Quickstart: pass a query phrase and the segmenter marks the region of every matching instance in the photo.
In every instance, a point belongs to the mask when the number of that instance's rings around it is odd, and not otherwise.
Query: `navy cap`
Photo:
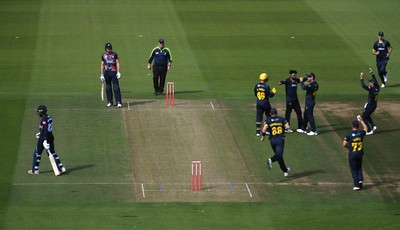
[[[378,31],[378,36],[384,36],[384,32],[380,31],[379,33]]]
[[[289,74],[294,74],[292,73],[297,74],[297,71],[295,70],[291,70],[290,69]]]
[[[275,108],[271,108],[270,113],[272,115],[277,115],[277,109]]]
[[[164,39],[162,38],[160,38],[158,42],[160,44],[164,44]]]
[[[311,78],[315,79],[315,74],[311,72],[312,73],[307,74],[307,77],[313,77]]]
[[[359,121],[355,120],[352,122],[352,127],[357,128],[359,128]]]

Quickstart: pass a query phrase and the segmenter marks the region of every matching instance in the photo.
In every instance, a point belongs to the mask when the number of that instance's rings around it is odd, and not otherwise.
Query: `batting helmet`
[[[109,42],[105,44],[105,51],[107,49],[111,49],[112,51],[112,47],[111,42],[110,44]]]
[[[47,109],[46,106],[42,105],[39,105],[37,109],[37,112],[41,117],[42,115],[47,113]]]
[[[261,81],[265,81],[269,79],[269,77],[267,73],[261,73],[259,77],[259,78]]]

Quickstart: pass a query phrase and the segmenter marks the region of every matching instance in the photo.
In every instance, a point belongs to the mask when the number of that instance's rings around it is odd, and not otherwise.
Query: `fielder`
[[[371,68],[370,67],[369,73],[370,73],[372,77],[369,81],[369,85],[367,86],[365,85],[364,80],[364,74],[362,71],[360,74],[360,79],[361,87],[368,91],[368,101],[365,105],[364,107],[364,111],[362,115],[362,119],[366,122],[367,128],[367,134],[365,135],[372,135],[377,129],[373,120],[371,116],[374,111],[376,110],[377,106],[377,101],[380,89],[376,78]]]
[[[289,123],[290,125],[290,119],[292,110],[294,110],[297,116],[298,125],[298,129],[302,129],[302,122],[301,107],[298,98],[297,93],[297,89],[299,82],[300,84],[300,79],[296,77],[297,71],[295,70],[291,70],[289,71],[290,77],[284,80],[278,82],[278,85],[285,85],[286,99],[286,107],[285,118]],[[293,132],[294,131],[290,129],[285,131],[289,133]]]
[[[269,97],[270,98],[274,97],[277,92],[275,88],[271,90],[269,85],[266,83],[269,79],[269,76],[265,73],[261,73],[259,77],[260,82],[255,85],[254,90],[254,94],[256,97],[256,136],[260,136],[261,134],[261,126],[263,118],[263,114],[265,113],[266,117],[269,117],[271,108],[271,106],[269,101]]]
[[[315,100],[317,92],[319,88],[318,84],[315,80],[316,77],[314,73],[311,73],[307,74],[307,84],[305,84],[302,77],[300,78],[302,90],[306,90],[306,97],[303,123],[302,128],[297,130],[297,132],[301,133],[305,133],[310,136],[317,135],[318,135],[318,133],[316,129],[315,119],[313,113],[315,105]],[[311,131],[307,133],[307,131],[306,131],[308,123],[310,123],[311,129]]]
[[[362,159],[364,154],[363,149],[363,139],[366,134],[367,127],[362,118],[358,115],[357,117],[358,121],[356,120],[352,122],[352,129],[344,138],[343,142],[343,146],[349,150],[348,156],[349,164],[354,184],[353,190],[356,191],[362,189],[363,182],[364,178],[363,179],[362,164]],[[359,130],[359,122],[363,126],[363,130]]]
[[[267,167],[271,171],[273,162],[278,161],[280,167],[283,172],[285,177],[287,177],[291,170],[289,167],[286,167],[283,157],[284,149],[284,144],[285,130],[290,129],[289,123],[283,118],[277,116],[277,111],[274,107],[270,111],[271,117],[267,118],[265,122],[263,127],[261,141],[265,140],[267,130],[270,134],[269,137],[270,143],[274,153],[272,157],[267,159]]]
[[[55,151],[54,142],[53,130],[52,117],[47,114],[47,109],[44,105],[40,105],[37,109],[37,113],[41,120],[39,126],[40,132],[35,135],[38,139],[37,145],[34,151],[33,157],[32,168],[27,172],[32,175],[35,174],[39,174],[39,167],[41,159],[41,154],[45,148],[49,157],[54,157],[55,162],[57,168],[53,170],[55,170],[56,175],[58,175],[66,172],[66,168],[63,165],[59,157]]]
[[[386,70],[386,67],[388,63],[390,54],[391,54],[393,48],[392,47],[389,41],[384,39],[384,33],[379,31],[378,36],[378,40],[374,43],[372,51],[372,54],[376,56],[376,65],[378,70],[378,74],[382,82],[381,88],[382,87],[383,89],[386,85],[387,80],[388,82],[388,74]]]

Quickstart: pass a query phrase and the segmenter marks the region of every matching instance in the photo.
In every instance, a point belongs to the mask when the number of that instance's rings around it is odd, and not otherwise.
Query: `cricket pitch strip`
[[[179,100],[179,103],[173,106],[166,107],[163,100],[130,100],[129,106],[124,108],[125,129],[132,161],[133,181],[135,185],[135,198],[137,202],[257,202],[261,200],[258,196],[253,183],[254,179],[246,166],[236,142],[228,126],[229,110],[225,110],[221,104],[215,100],[210,101],[202,100]],[[191,191],[191,163],[194,160],[203,162],[203,189],[199,191]]]

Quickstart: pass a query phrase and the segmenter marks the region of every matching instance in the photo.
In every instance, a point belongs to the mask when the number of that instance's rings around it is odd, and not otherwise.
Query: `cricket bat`
[[[61,173],[58,168],[53,155],[52,156],[51,152],[48,152],[50,162],[52,166],[55,176],[57,176],[61,174]]]
[[[104,82],[102,82],[101,89],[101,100],[104,101]]]

